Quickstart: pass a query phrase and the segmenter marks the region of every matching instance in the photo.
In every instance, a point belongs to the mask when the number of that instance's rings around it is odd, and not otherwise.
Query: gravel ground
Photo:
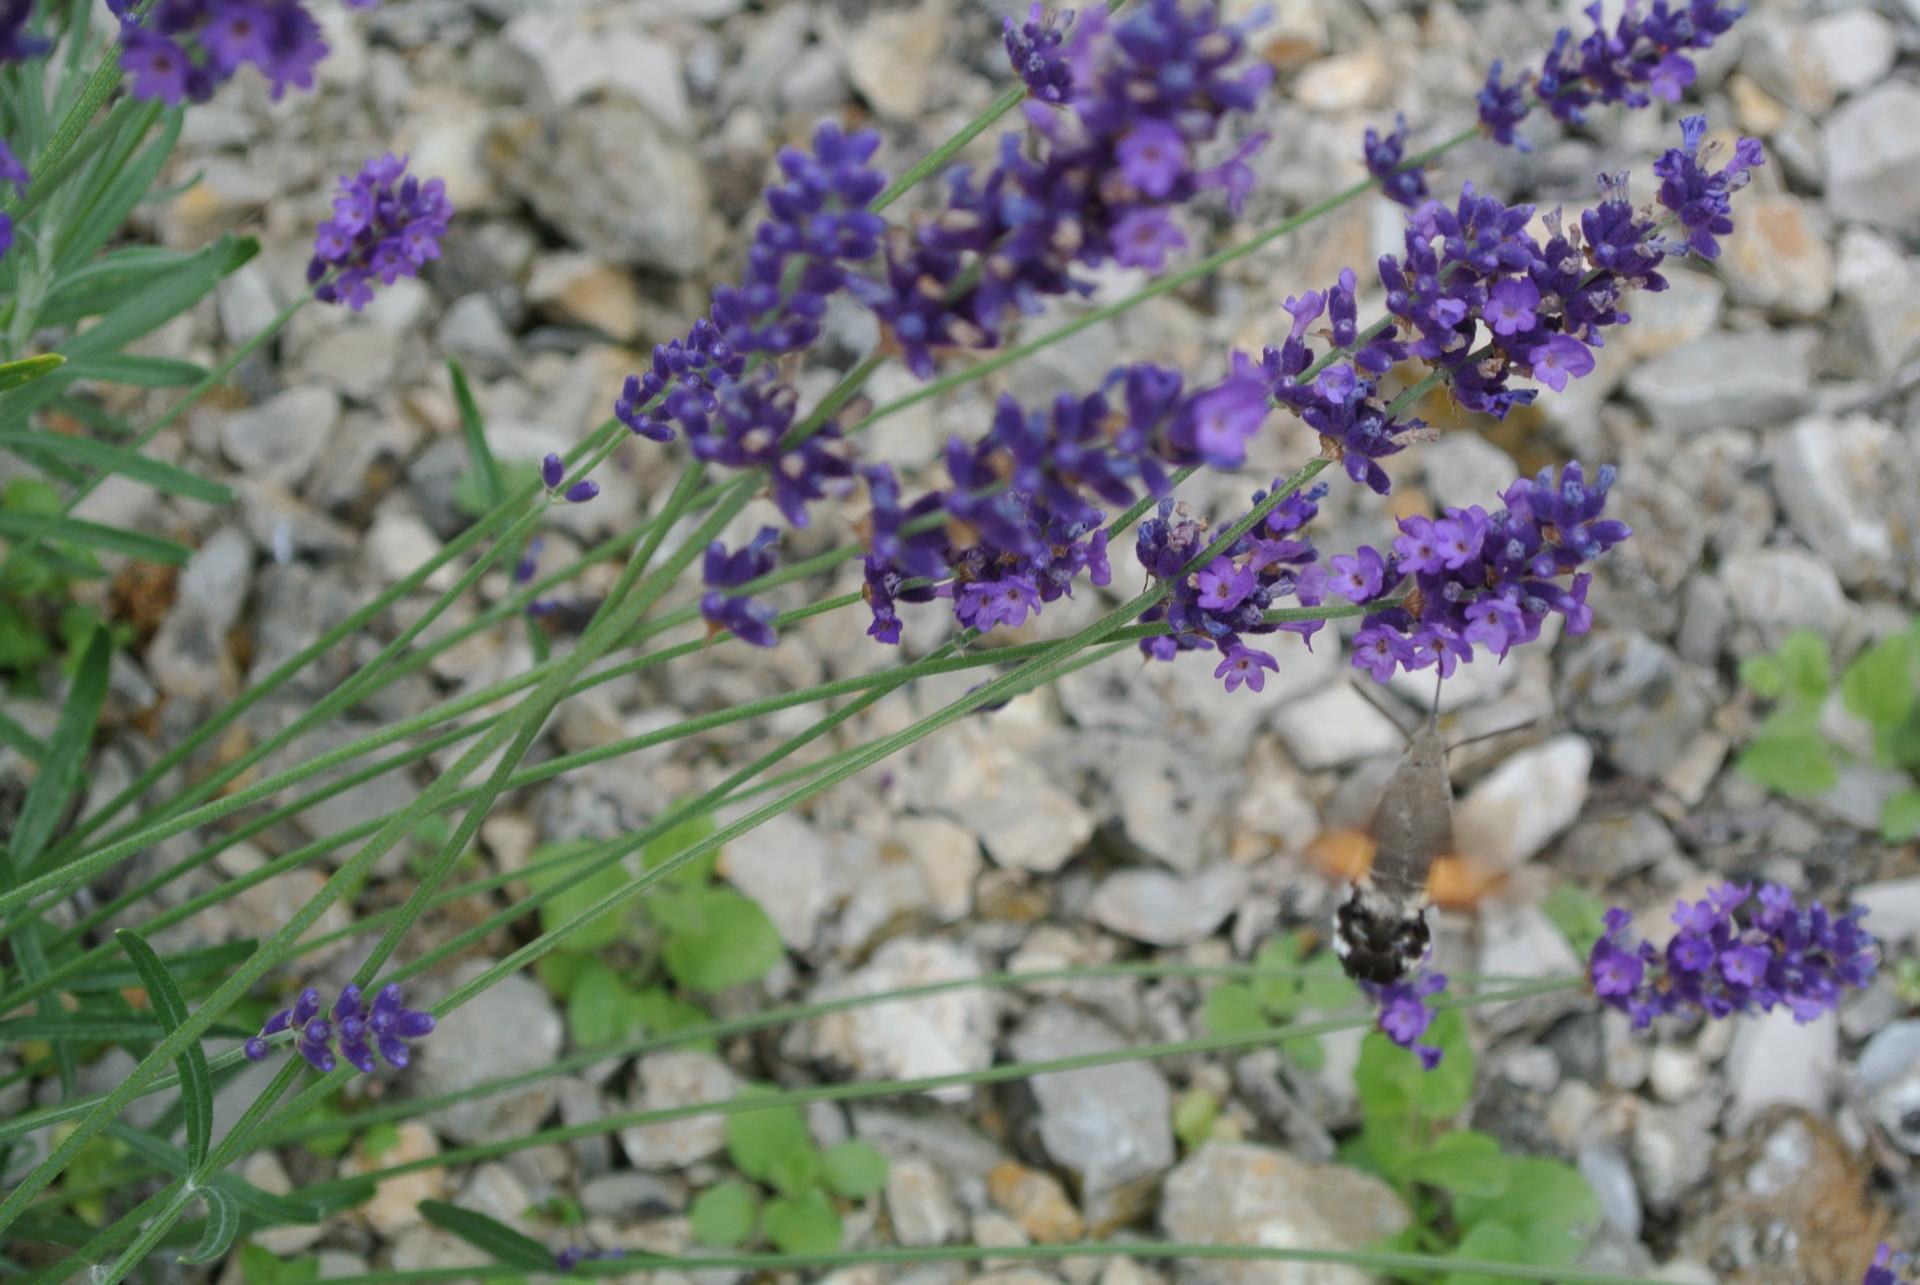
[[[499,456],[531,462],[597,424],[649,343],[676,333],[736,262],[772,152],[827,114],[878,126],[893,170],[980,111],[1007,84],[995,2],[392,0],[364,16],[331,7],[321,89],[274,106],[249,78],[191,113],[172,174],[201,182],[148,210],[142,234],[183,247],[230,229],[260,236],[264,252],[148,350],[208,362],[251,334],[294,293],[334,176],[391,147],[446,180],[459,213],[443,260],[356,315],[311,308],[153,450],[234,485],[241,503],[220,512],[109,483],[82,510],[195,543],[194,563],[137,600],[142,640],[119,660],[93,797],[107,798],[175,737],[459,531],[464,451],[442,355],[465,362]],[[1763,138],[1770,160],[1735,206],[1741,226],[1718,265],[1680,264],[1584,381],[1497,426],[1433,409],[1443,435],[1405,455],[1395,504],[1490,502],[1503,479],[1571,456],[1619,463],[1618,500],[1637,536],[1599,564],[1593,634],[1469,668],[1443,693],[1454,736],[1518,727],[1455,756],[1463,834],[1512,876],[1479,914],[1442,920],[1442,966],[1533,975],[1578,966],[1539,904],[1564,882],[1650,915],[1721,876],[1766,877],[1823,898],[1853,893],[1892,947],[1920,932],[1920,869],[1872,831],[1890,780],[1862,766],[1820,801],[1783,803],[1730,770],[1762,710],[1734,679],[1737,662],[1811,626],[1844,658],[1912,618],[1920,591],[1920,4],[1757,3],[1703,63],[1698,93],[1715,124]],[[1312,836],[1362,815],[1400,743],[1394,727],[1350,692],[1337,648],[1291,649],[1263,695],[1222,693],[1206,665],[1112,662],[957,727],[726,849],[722,875],[769,908],[790,955],[760,983],[720,995],[719,1013],[992,971],[1148,958],[1210,964],[1245,958],[1277,928],[1323,923],[1340,891],[1302,859]],[[1886,974],[1833,1017],[1744,1019],[1647,1039],[1587,1005],[1511,1008],[1475,1020],[1484,1059],[1472,1119],[1517,1147],[1578,1163],[1607,1211],[1590,1265],[1667,1281],[1842,1282],[1881,1237],[1920,1246],[1920,1026]],[[1123,1230],[1226,1243],[1358,1244],[1405,1214],[1378,1183],[1328,1174],[1329,1131],[1352,1124],[1351,1059],[1337,1044],[1321,1072],[1282,1068],[1273,1054],[1174,1060],[1005,1088],[814,1112],[820,1137],[863,1136],[894,1160],[885,1194],[848,1223],[848,1245],[1045,1241]],[[929,1074],[1199,1034],[1199,983],[1120,981],[955,994],[556,1080],[401,1129],[403,1156],[620,1110],[726,1096],[740,1077],[787,1082]],[[1406,112],[1418,144],[1467,122],[1487,56],[1534,63],[1574,6],[1282,0],[1265,36],[1282,78],[1260,115],[1273,134],[1244,226],[1260,227],[1360,176],[1359,134]],[[443,1195],[555,1240],[532,1208],[558,1194],[580,1202],[595,1244],[685,1248],[688,1197],[723,1172],[710,1119],[416,1174],[327,1227],[278,1231],[277,1251],[319,1253],[327,1274],[469,1261],[412,1206]],[[949,432],[978,432],[993,396],[1090,388],[1115,360],[1151,357],[1202,373],[1280,329],[1280,301],[1392,246],[1398,211],[1367,200],[1222,273],[886,426],[885,453],[912,470],[930,466]],[[796,626],[772,654],[722,648],[568,702],[536,755],[586,749],[734,702],[888,664],[847,611]],[[809,719],[804,709],[630,757],[508,796],[483,829],[479,866],[510,872],[540,843],[627,832]],[[438,1092],[551,1061],[568,1041],[557,1006],[529,974],[489,991],[444,1024],[411,1074],[365,1092]],[[1476,143],[1450,156],[1434,187],[1469,178],[1510,199],[1583,204],[1597,172],[1631,166],[1640,195],[1672,128],[1641,112],[1519,154]],[[528,665],[519,624],[478,634],[281,765]],[[605,492],[547,533],[542,568],[635,520],[673,475],[660,448],[634,441],[599,474]],[[166,905],[417,793],[424,772],[369,782],[166,890]],[[1336,1269],[1082,1262],[978,1276],[998,1281],[1354,1281]],[[230,757],[281,727],[432,599],[425,591],[247,719],[216,751]],[[265,934],[321,882],[318,869],[289,874],[176,929],[175,945]],[[1244,476],[1194,487],[1193,502],[1220,512],[1312,451],[1298,427],[1268,435]],[[1170,1103],[1193,1085],[1216,1091],[1241,1142],[1180,1157]],[[1323,510],[1326,547],[1381,538],[1381,505],[1341,485]],[[840,741],[904,725],[975,681],[957,674],[879,706]],[[248,1162],[262,1185],[350,1166],[293,1150]],[[840,358],[865,350],[872,323],[852,310],[830,315],[827,346]],[[503,901],[430,915],[408,956],[442,941]],[[1061,603],[1023,636],[1055,637],[1120,598]],[[396,905],[410,886],[403,854],[378,871],[359,909]],[[337,986],[365,951],[360,940],[315,957],[307,982]],[[526,937],[488,938],[425,990],[445,989]],[[852,514],[831,514],[788,546],[802,555],[846,541]],[[944,636],[929,614],[908,619],[909,655]],[[891,368],[873,381],[877,401],[913,386]],[[187,834],[143,860],[176,858],[210,836]],[[731,535],[746,536],[773,512],[756,503]]]

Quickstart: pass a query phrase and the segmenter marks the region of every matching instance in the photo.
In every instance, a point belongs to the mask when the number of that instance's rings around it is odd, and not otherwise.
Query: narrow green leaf
[[[207,369],[193,362],[178,359],[122,353],[113,353],[76,359],[65,373],[73,381],[89,381],[143,388],[185,387],[206,378]]]
[[[89,261],[126,222],[131,212],[148,194],[171,153],[179,135],[185,112],[177,109],[167,112],[159,132],[146,147],[133,154],[149,129],[147,118],[129,117],[120,137],[114,140],[110,151],[88,170],[84,197],[73,206],[82,214],[58,227],[53,257],[62,275]]]
[[[176,1062],[180,1078],[181,1099],[186,1109],[186,1151],[190,1173],[197,1174],[205,1163],[210,1146],[213,1117],[213,1087],[203,1048],[197,1040],[186,1045]],[[151,947],[134,931],[120,928],[114,935],[141,975],[155,1013],[169,1034],[187,1020],[188,1008],[179,988]]]
[[[233,1244],[240,1227],[240,1212],[238,1202],[218,1186],[204,1185],[197,1190],[207,1209],[207,1219],[200,1241],[194,1250],[180,1259],[183,1263],[198,1264],[211,1262],[225,1255]]]
[[[43,517],[0,510],[0,536],[12,539],[29,538],[45,526],[47,539],[69,542],[92,550],[120,554],[137,559],[172,565],[185,565],[193,550],[173,541],[72,517],[58,517],[49,522]]]
[[[105,630],[96,630],[88,643],[63,704],[43,765],[29,788],[9,843],[15,872],[29,872],[52,837],[84,778],[86,761],[107,688],[111,643]],[[12,516],[0,512],[0,520]]]
[[[30,982],[39,982],[50,973],[41,937],[48,924],[42,919],[30,919],[14,934],[12,943],[24,978]],[[63,1098],[72,1096],[77,1083],[78,1061],[73,1041],[54,1041],[54,1055]],[[51,992],[43,992],[35,1003],[41,1018],[51,1020],[59,1017],[63,1012],[59,997]]]
[[[495,1262],[524,1270],[550,1272],[555,1270],[553,1255],[539,1242],[486,1215],[441,1201],[426,1200],[419,1203],[418,1210],[426,1221],[452,1234],[490,1256]]]
[[[449,360],[448,366],[463,433],[474,474],[478,480],[486,508],[490,509],[501,501],[506,494],[501,469],[486,440],[484,424],[463,369],[457,361]]]
[[[0,742],[37,765],[44,760],[47,746],[4,711],[0,709]]]
[[[858,1140],[849,1140],[826,1150],[822,1158],[824,1175],[828,1185],[836,1194],[852,1199],[866,1198],[880,1191],[885,1184],[888,1172],[888,1162],[885,1155],[869,1144]]]
[[[134,450],[121,448],[92,439],[39,431],[0,429],[0,446],[24,453],[32,451],[45,452],[84,463],[101,470],[120,474],[164,492],[211,504],[224,505],[232,503],[235,497],[230,488],[173,465],[147,457]]]
[[[1886,800],[1881,815],[1880,822],[1883,838],[1890,843],[1903,842],[1920,836],[1920,790],[1910,789],[1894,795]]]
[[[692,1203],[689,1213],[692,1234],[696,1243],[711,1248],[726,1248],[742,1245],[752,1236],[759,1214],[759,1195],[751,1185],[738,1179],[729,1179],[702,1192]]]
[[[127,1016],[59,1012],[52,1015],[29,1015],[0,1021],[0,1044],[29,1040],[91,1042],[158,1041],[170,1028],[156,1019]],[[221,1033],[230,1033],[236,1028],[228,1027]]]
[[[46,353],[0,364],[0,392],[21,386],[50,373],[66,363],[67,358],[57,353]]]
[[[211,947],[204,947],[163,956],[163,962],[176,981],[181,983],[213,977],[223,979],[233,966],[251,955],[258,944],[255,939],[243,939]],[[63,981],[63,988],[77,994],[106,993],[141,984],[140,976],[132,967],[116,957],[104,955]]]

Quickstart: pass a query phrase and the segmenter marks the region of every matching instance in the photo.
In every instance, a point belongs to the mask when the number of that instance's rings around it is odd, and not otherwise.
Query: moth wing
[[[1463,854],[1451,853],[1437,856],[1430,867],[1427,889],[1428,895],[1433,904],[1445,910],[1471,911],[1507,882],[1507,875]]]
[[[1357,828],[1337,828],[1321,832],[1305,848],[1305,857],[1328,878],[1348,882],[1358,881],[1370,871],[1378,844],[1369,834]]]

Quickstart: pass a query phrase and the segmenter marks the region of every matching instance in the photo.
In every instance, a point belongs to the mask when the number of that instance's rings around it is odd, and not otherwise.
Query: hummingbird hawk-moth
[[[1367,830],[1323,833],[1308,852],[1323,869],[1351,879],[1350,893],[1335,913],[1333,948],[1348,976],[1386,985],[1401,980],[1426,957],[1432,939],[1425,912],[1434,904],[1464,908],[1477,902],[1493,882],[1478,875],[1457,853],[1452,818],[1452,786],[1446,760],[1449,750],[1438,727],[1438,695],[1433,710],[1423,725],[1408,735],[1402,758],[1387,782]]]

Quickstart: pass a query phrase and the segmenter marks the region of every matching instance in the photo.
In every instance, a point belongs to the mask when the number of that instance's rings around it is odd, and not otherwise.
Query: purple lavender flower
[[[710,544],[703,558],[703,580],[710,590],[701,597],[700,609],[714,631],[729,631],[751,646],[770,647],[777,643],[777,634],[772,623],[778,613],[769,605],[755,601],[749,596],[724,592],[741,587],[770,573],[775,562],[771,549],[779,534],[774,528],[763,526],[750,542],[730,554],[721,540]]]
[[[1026,115],[1033,132],[1031,152],[1017,133],[1003,136],[997,163],[982,176],[963,166],[949,172],[946,210],[913,232],[892,239],[880,274],[853,277],[848,286],[880,318],[892,346],[917,376],[931,377],[937,349],[995,347],[1010,316],[1035,311],[1046,298],[1089,290],[1075,268],[1160,257],[1170,239],[1166,222],[1144,222],[1137,215],[1182,204],[1211,187],[1223,188],[1236,200],[1251,179],[1243,150],[1215,166],[1203,166],[1198,151],[1217,136],[1224,116],[1251,108],[1274,74],[1266,65],[1239,66],[1246,45],[1241,28],[1221,24],[1213,7],[1188,7],[1175,0],[1144,0],[1110,22],[1098,20],[1098,9],[1083,15],[1070,40],[1055,47],[1071,89],[1057,106],[1030,99]]]
[[[1589,974],[1596,996],[1631,1016],[1637,1028],[1645,1028],[1656,1016],[1695,1011],[1712,1018],[1788,1007],[1797,1021],[1807,1022],[1836,1007],[1845,990],[1867,987],[1878,968],[1877,940],[1860,926],[1863,907],[1836,916],[1816,901],[1802,910],[1784,887],[1766,884],[1755,897],[1750,886],[1726,883],[1711,890],[1706,901],[1679,904],[1672,916],[1678,930],[1664,952],[1630,938],[1631,914],[1616,907],[1607,913],[1604,934],[1590,951]]]
[[[1683,242],[1669,248],[1674,254],[1692,253],[1709,260],[1719,257],[1718,237],[1732,232],[1731,195],[1749,183],[1751,167],[1764,164],[1764,154],[1758,139],[1739,138],[1726,165],[1710,174],[1701,163],[1700,146],[1706,130],[1706,117],[1697,114],[1682,119],[1683,147],[1667,151],[1652,167],[1662,181],[1658,195],[1660,203],[1675,212],[1687,234]]]
[[[1317,501],[1327,493],[1324,485],[1288,496],[1259,523],[1198,571],[1189,575],[1187,569],[1211,541],[1209,529],[1183,506],[1163,499],[1155,515],[1140,524],[1136,537],[1136,556],[1149,575],[1169,585],[1167,600],[1143,614],[1143,622],[1167,621],[1170,633],[1141,640],[1142,653],[1152,659],[1169,660],[1184,651],[1217,649],[1223,657],[1214,672],[1230,692],[1244,684],[1257,693],[1264,688],[1264,671],[1277,671],[1278,663],[1270,654],[1246,645],[1243,635],[1293,631],[1310,640],[1323,621],[1271,622],[1265,617],[1268,609],[1288,594],[1305,606],[1323,602],[1329,579],[1311,543],[1297,534],[1318,513]],[[1263,490],[1252,497],[1256,507],[1267,499]]]
[[[1706,49],[1746,11],[1743,6],[1722,6],[1719,0],[1657,0],[1644,10],[1637,2],[1627,4],[1611,32],[1602,24],[1602,7],[1597,1],[1585,9],[1594,29],[1576,45],[1569,30],[1562,28],[1545,60],[1535,86],[1535,95],[1562,123],[1583,124],[1587,107],[1596,102],[1637,108],[1650,104],[1650,94],[1674,101],[1695,76],[1695,66],[1682,51]]]
[[[1089,23],[1084,22],[1075,30],[1073,9],[1050,13],[1040,0],[1033,0],[1026,21],[1017,27],[1012,17],[1003,18],[1004,41],[1011,67],[1027,86],[1029,94],[1038,101],[1053,104],[1064,103],[1074,93],[1073,52],[1067,42],[1070,31],[1084,38]],[[1104,12],[1096,9],[1091,18],[1104,18]]]
[[[1873,1260],[1862,1279],[1861,1285],[1912,1285],[1912,1279],[1908,1273],[1914,1262],[1914,1255],[1905,1252],[1895,1253],[1891,1245],[1883,1242],[1878,1246]]]
[[[408,1065],[409,1051],[403,1040],[418,1038],[431,1032],[436,1024],[431,1015],[404,1007],[398,984],[388,984],[376,997],[370,1012],[364,1003],[359,986],[350,985],[343,989],[332,1010],[332,1022],[321,1016],[323,1005],[321,994],[314,988],[303,989],[293,1006],[269,1016],[258,1035],[245,1042],[244,1053],[252,1061],[264,1060],[269,1051],[267,1037],[290,1028],[296,1032],[295,1051],[318,1071],[328,1073],[337,1066],[334,1049],[351,1065],[366,1074],[377,1067],[369,1039],[389,1064],[399,1069]]]
[[[1427,198],[1428,191],[1423,172],[1418,166],[1401,170],[1406,142],[1407,128],[1404,116],[1398,116],[1393,131],[1383,136],[1370,127],[1365,131],[1363,156],[1367,170],[1379,183],[1383,194],[1396,203],[1410,207]]]
[[[558,488],[565,475],[565,465],[563,459],[557,453],[549,453],[543,458],[540,469],[541,480],[544,487],[550,491]]]
[[[132,94],[174,105],[189,100],[201,102],[243,66],[252,65],[268,79],[272,98],[277,102],[289,87],[312,88],[314,68],[329,52],[318,25],[301,0],[159,0],[138,25],[127,20],[125,5],[115,10],[122,19],[122,69],[132,76]]]
[[[807,505],[851,485],[853,446],[841,436],[837,423],[828,420],[802,441],[789,443],[798,394],[764,367],[750,375],[726,380],[707,392],[683,382],[672,388],[665,400],[666,417],[686,436],[694,457],[737,469],[758,468],[768,475],[774,501],[790,524],[798,528],[808,525]]]
[[[314,253],[306,274],[320,301],[344,303],[356,312],[372,299],[374,281],[389,285],[403,277],[414,277],[426,262],[439,257],[439,244],[454,212],[439,178],[423,182],[407,173],[407,158],[389,154],[369,161],[357,175],[340,178],[333,218],[318,225]]]
[[[1364,546],[1353,555],[1338,555],[1329,560],[1329,588],[1352,603],[1364,603],[1380,597],[1384,584],[1386,562],[1377,550]]]
[[[554,1252],[554,1264],[557,1271],[570,1272],[582,1262],[616,1260],[624,1257],[625,1250],[617,1248],[598,1249],[580,1246],[568,1246]]]
[[[1521,152],[1531,151],[1530,144],[1518,135],[1517,128],[1529,112],[1530,104],[1525,95],[1525,81],[1523,76],[1510,84],[1502,82],[1503,60],[1495,60],[1491,65],[1486,81],[1477,98],[1479,119],[1486,134],[1499,144],[1513,146]]]
[[[0,63],[19,61],[38,56],[51,47],[51,40],[29,34],[24,30],[32,15],[33,0],[0,0]]]
[[[659,442],[673,439],[673,428],[655,406],[673,388],[708,397],[741,376],[750,353],[782,354],[802,350],[817,340],[828,297],[848,286],[847,265],[874,257],[885,223],[868,208],[886,185],[886,175],[869,164],[880,143],[876,132],[845,133],[831,121],[815,130],[811,153],[788,147],[776,156],[783,179],[764,193],[768,216],[756,227],[742,282],[715,288],[709,317],[698,318],[685,337],[654,347],[650,369],[628,378],[614,409],[616,417],[636,434]]]
[[[1114,261],[1122,266],[1142,268],[1156,272],[1164,267],[1169,254],[1185,248],[1188,241],[1165,209],[1144,208],[1129,212],[1117,221],[1113,230]]]
[[[1224,681],[1225,690],[1232,692],[1243,683],[1253,692],[1258,693],[1264,689],[1264,671],[1278,672],[1278,661],[1266,652],[1243,645],[1237,645],[1228,650],[1214,672],[1214,677]]]
[[[1416,1053],[1424,1069],[1432,1071],[1443,1057],[1441,1048],[1418,1043],[1433,1022],[1434,1014],[1426,1002],[1444,990],[1447,984],[1446,975],[1435,972],[1430,972],[1384,985],[1363,981],[1358,983],[1378,1007],[1377,1028],[1394,1043]]]
[[[1413,670],[1436,665],[1444,678],[1482,646],[1503,659],[1512,648],[1535,639],[1548,613],[1561,613],[1570,633],[1583,633],[1592,621],[1585,600],[1590,577],[1579,573],[1567,587],[1557,583],[1631,534],[1624,524],[1601,516],[1615,473],[1603,466],[1591,483],[1578,463],[1569,463],[1556,480],[1551,470],[1515,482],[1503,495],[1506,507],[1492,514],[1477,506],[1447,509],[1441,521],[1415,516],[1402,519],[1390,559],[1364,545],[1354,558],[1369,565],[1377,558],[1385,565],[1380,594],[1399,592],[1409,576],[1414,581],[1404,604],[1368,615],[1355,639],[1353,664],[1385,682],[1398,667]]]

